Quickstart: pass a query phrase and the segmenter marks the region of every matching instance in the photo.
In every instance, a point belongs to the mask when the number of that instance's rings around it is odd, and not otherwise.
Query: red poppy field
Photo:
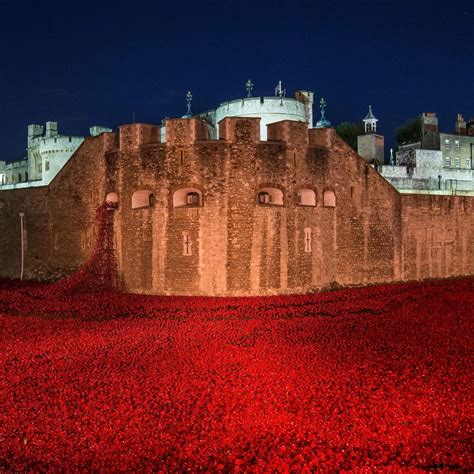
[[[312,295],[256,298],[210,298],[156,297],[124,294],[117,291],[64,293],[39,285],[0,281],[2,411],[0,415],[0,468],[4,471],[145,471],[308,472],[316,470],[452,471],[473,469],[472,349],[474,294],[474,279],[463,279],[346,289]]]

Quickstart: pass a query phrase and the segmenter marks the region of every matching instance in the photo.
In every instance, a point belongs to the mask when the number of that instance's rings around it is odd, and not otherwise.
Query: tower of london
[[[474,274],[474,199],[470,196],[401,194],[367,162],[338,137],[324,113],[325,101],[321,98],[322,118],[313,126],[312,107],[313,93],[299,90],[293,98],[287,98],[281,86],[274,97],[250,97],[222,103],[217,109],[193,116],[189,93],[187,113],[181,118],[166,119],[161,125],[134,123],[121,126],[117,132],[103,130],[78,142],[61,141],[60,150],[69,150],[66,144],[79,145],[61,168],[45,170],[55,130],[51,125],[44,130],[32,126],[28,170],[40,185],[19,187],[10,184],[0,190],[0,217],[5,231],[0,234],[0,276],[10,277],[43,278],[71,271],[89,259],[96,238],[95,213],[98,206],[108,201],[114,222],[114,240],[119,274],[125,289],[132,292],[180,295],[259,295],[308,292],[337,285],[355,285]],[[50,170],[55,176],[40,174]]]

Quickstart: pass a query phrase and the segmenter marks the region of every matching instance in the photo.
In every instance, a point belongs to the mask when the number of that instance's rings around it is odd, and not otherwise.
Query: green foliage
[[[407,121],[396,130],[396,137],[397,145],[399,146],[420,141],[422,134],[422,130],[421,117],[417,117],[411,119]]]
[[[336,133],[352,148],[357,151],[357,136],[364,134],[364,126],[363,122],[344,122],[339,124],[336,128]]]

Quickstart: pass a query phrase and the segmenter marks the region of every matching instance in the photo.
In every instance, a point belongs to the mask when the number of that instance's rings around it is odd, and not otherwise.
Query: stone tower
[[[365,134],[357,137],[357,150],[359,155],[366,161],[371,164],[380,165],[384,165],[384,137],[376,133],[378,119],[373,114],[371,106],[369,104],[369,112],[363,120]]]

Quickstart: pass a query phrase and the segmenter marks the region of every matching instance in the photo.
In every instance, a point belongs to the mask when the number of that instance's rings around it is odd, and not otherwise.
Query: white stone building
[[[0,164],[0,186],[5,189],[48,185],[59,172],[83,141],[84,137],[59,134],[57,122],[46,122],[45,126],[33,124],[28,126],[27,147],[27,157],[23,160],[6,163],[4,167]],[[90,134],[94,136],[106,131],[113,131],[108,128],[95,126],[90,128]]]
[[[474,149],[474,120],[467,124],[459,113],[456,122],[456,133],[451,134],[439,132],[437,115],[433,113],[424,113],[421,117],[421,135],[420,140],[400,147],[395,160],[391,157],[390,164],[378,167],[379,173],[401,193],[445,194],[474,195],[473,153]],[[366,159],[367,151],[376,150],[375,143],[377,136],[373,135],[373,147],[363,146],[365,137],[371,137],[370,133],[363,136],[358,137],[358,153]],[[375,124],[365,117],[364,122],[366,131]],[[382,138],[382,154],[383,158],[383,136]],[[371,154],[369,158],[374,158]]]
[[[15,161],[10,163],[4,162],[0,163],[0,186],[2,185],[24,183],[28,180],[28,163],[27,158],[23,158],[25,159]]]
[[[257,117],[261,118],[260,125],[260,134],[261,140],[267,140],[267,125],[273,123],[284,120],[288,120],[304,122],[308,123],[308,128],[313,128],[313,92],[301,90],[295,92],[294,98],[289,98],[285,97],[285,91],[282,91],[281,80],[275,90],[275,96],[265,97],[254,97],[250,96],[253,85],[249,80],[246,85],[249,96],[244,98],[223,102],[215,109],[210,110],[197,114],[192,114],[190,105],[192,97],[188,91],[188,111],[182,118],[196,117],[204,120],[209,125],[209,137],[212,139],[218,139],[218,123],[226,117]],[[164,126],[161,131],[161,138],[162,142],[166,142],[166,127]]]
[[[6,180],[6,162],[4,161],[0,161],[0,186],[5,184]]]

